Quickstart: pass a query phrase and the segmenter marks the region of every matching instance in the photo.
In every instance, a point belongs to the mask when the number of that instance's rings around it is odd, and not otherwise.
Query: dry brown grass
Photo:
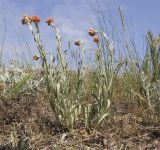
[[[132,113],[119,111],[119,107],[123,107],[123,109],[128,109],[126,104],[119,102],[115,101],[111,109],[111,115],[102,125],[99,129],[88,134],[83,126],[83,122],[79,122],[75,130],[73,135],[67,133],[68,129],[56,121],[48,102],[46,93],[41,91],[37,91],[35,95],[26,95],[24,93],[16,97],[1,97],[0,114],[0,150],[18,149],[15,145],[14,149],[13,146],[14,142],[10,140],[14,130],[16,131],[16,135],[17,143],[21,137],[23,141],[28,140],[28,149],[38,150],[47,149],[45,150],[60,149],[64,149],[68,150],[73,149],[85,149],[83,150],[92,149],[96,149],[100,150],[105,149],[113,150],[120,149],[141,149],[145,150],[150,149],[160,149],[160,124],[159,126],[160,119],[158,116],[152,113],[143,113],[138,109],[133,111]]]

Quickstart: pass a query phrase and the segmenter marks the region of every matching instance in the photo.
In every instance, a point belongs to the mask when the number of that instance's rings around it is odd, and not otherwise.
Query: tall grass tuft
[[[147,37],[147,42],[148,46],[147,49],[148,47],[146,54],[143,68],[145,73],[148,75],[149,75],[149,71],[151,73],[152,71],[151,78],[153,82],[154,82],[160,79],[160,62],[159,58],[160,58],[159,48],[160,40],[160,36],[154,37],[151,31],[150,30],[147,34],[146,39]]]

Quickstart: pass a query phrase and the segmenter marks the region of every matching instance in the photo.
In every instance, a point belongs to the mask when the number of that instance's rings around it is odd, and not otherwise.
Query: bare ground
[[[0,150],[52,150],[56,149],[61,150],[87,150],[91,149],[96,150],[138,150],[160,150],[160,117],[155,114],[147,112],[144,113],[138,109],[133,112],[117,112],[111,111],[111,115],[106,120],[103,124],[101,128],[88,134],[85,130],[83,126],[83,122],[79,121],[74,131],[74,134],[69,134],[67,129],[61,124],[56,121],[54,116],[48,104],[46,94],[40,90],[34,94],[30,95],[23,93],[18,96],[14,97],[13,95],[10,97],[3,95],[0,96]],[[114,102],[114,108],[117,107]]]

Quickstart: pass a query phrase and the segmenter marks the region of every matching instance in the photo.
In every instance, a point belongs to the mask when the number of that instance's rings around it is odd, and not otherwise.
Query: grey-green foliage
[[[160,113],[160,80],[156,81],[155,83],[153,83],[150,91],[151,95],[151,98],[150,98],[154,108],[155,112]]]
[[[16,147],[17,150],[30,150],[29,145],[29,140],[30,139],[26,138],[27,139],[20,137],[18,143]]]
[[[155,37],[151,31],[150,30],[147,34],[147,46],[146,55],[145,55],[143,63],[142,68],[145,74],[152,79],[153,83],[154,82],[160,79],[160,53],[159,49],[160,39],[160,35],[156,37]]]
[[[110,102],[107,97],[108,93],[112,87],[112,83],[113,79],[117,66],[113,64],[113,44],[107,41],[106,46],[107,44],[109,50],[107,58],[104,55],[104,49],[101,49],[98,44],[98,49],[101,59],[98,60],[98,67],[97,71],[98,83],[97,87],[98,95],[94,102],[90,103],[87,102],[84,106],[85,90],[85,86],[84,81],[86,69],[85,71],[85,50],[82,42],[80,46],[79,44],[79,49],[77,54],[78,58],[76,61],[77,66],[74,72],[70,68],[69,64],[65,58],[64,54],[62,50],[61,36],[59,31],[56,26],[52,24],[50,25],[56,33],[56,56],[51,55],[51,59],[49,61],[46,56],[46,52],[40,38],[39,28],[37,23],[28,22],[28,26],[32,33],[41,57],[43,63],[42,67],[43,67],[45,73],[44,75],[46,82],[49,98],[50,105],[54,113],[57,120],[59,121],[69,129],[73,131],[75,124],[78,119],[83,119],[85,123],[85,127],[88,129],[95,128],[100,125],[103,120],[108,116],[108,111],[110,104]],[[103,32],[102,36],[106,39],[106,35]],[[73,82],[73,75],[75,71],[75,76],[75,77]]]
[[[43,71],[39,68],[33,67],[35,68],[29,68],[19,65],[18,66],[18,62],[16,63],[11,62],[13,63],[8,66],[5,66],[0,68],[0,84],[1,82],[4,86],[3,92],[5,93],[17,95],[23,92],[27,93],[28,94],[32,94],[38,89],[40,84],[42,85],[44,83],[44,79],[40,74],[41,71]]]
[[[48,59],[47,61],[46,52],[40,38],[39,28],[37,23],[34,23],[28,22],[29,29],[31,30],[33,36],[40,54],[43,63],[42,67],[43,67],[45,73],[44,75],[46,82],[48,92],[49,96],[50,105],[58,121],[59,121],[71,130],[72,130],[76,120],[78,119],[78,115],[80,114],[81,110],[81,106],[79,100],[80,100],[80,96],[79,92],[81,92],[80,87],[78,87],[79,89],[78,91],[72,88],[72,81],[70,78],[70,71],[67,63],[64,58],[62,51],[61,40],[61,36],[57,28],[53,25],[51,25],[56,32],[56,36],[57,54],[56,56],[51,57],[50,62]],[[81,68],[78,68],[79,72],[77,80],[77,86],[80,86],[81,74]]]
[[[13,84],[13,86],[8,89],[8,92],[12,94],[16,94],[20,93],[23,89],[24,87],[31,78],[33,76],[30,74],[25,74],[27,75],[23,75],[17,82]]]
[[[17,129],[15,124],[14,123],[13,129],[10,136],[10,141],[13,149],[20,150],[30,150],[29,145],[29,139],[23,136],[18,135]]]
[[[27,72],[26,72],[24,67],[19,65],[16,63],[12,63],[9,67],[5,67],[3,72],[1,73],[0,77],[0,81],[5,85],[6,89],[5,88],[4,92],[8,92],[14,94],[18,94],[22,89],[23,91],[23,87],[26,85],[27,81],[31,79],[31,73]]]
[[[158,82],[160,78],[160,51],[159,47],[160,41],[160,35],[156,36],[155,37],[151,31],[150,30],[147,34],[146,39],[147,37],[147,45],[146,54],[143,61],[142,68],[142,73],[141,78],[143,90],[145,91],[145,95],[147,100],[148,100],[148,104],[150,108],[155,108],[153,109],[157,111],[159,109],[159,97],[158,92],[160,91],[157,91],[159,85]],[[157,108],[158,105],[158,109]]]

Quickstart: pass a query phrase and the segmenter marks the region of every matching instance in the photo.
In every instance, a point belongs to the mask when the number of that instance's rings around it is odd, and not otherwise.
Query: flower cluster
[[[94,28],[90,28],[88,31],[88,33],[90,36],[94,36],[98,33],[97,32]]]
[[[38,24],[40,21],[41,20],[40,17],[35,15],[36,16],[23,16],[21,21],[23,25],[28,25],[31,30],[34,31],[31,29],[35,29],[33,28],[31,27],[35,25],[35,26],[38,31],[39,29],[38,28]],[[49,26],[53,26],[54,25],[54,21],[53,18],[50,17],[46,19],[46,22]],[[34,55],[33,58],[33,60],[38,61],[41,57],[37,55]],[[37,36],[35,34],[39,32],[33,32],[34,36]],[[37,43],[37,40],[40,40],[35,38]],[[32,24],[33,23],[35,24]]]
[[[99,43],[99,36],[97,35],[96,34],[93,38],[93,40],[95,43]]]
[[[54,21],[52,17],[50,17],[46,19],[46,22],[49,26],[54,24]]]
[[[93,41],[98,44],[99,42],[99,36],[96,34],[98,33],[94,28],[90,28],[88,31],[88,34],[93,37]]]
[[[21,22],[22,20],[22,24],[25,25],[30,25],[33,21],[33,23],[38,24],[40,21],[40,17],[35,15],[36,16],[23,16]],[[92,28],[91,27],[88,31],[88,33],[92,38],[93,36],[93,41],[98,44],[100,40],[98,35],[98,31],[96,29]],[[54,24],[54,19],[52,17],[48,17],[45,22],[50,26],[53,26]],[[82,41],[80,40],[76,40],[74,43],[75,45],[79,47],[80,45],[81,47]],[[33,58],[33,60],[38,61],[41,57],[37,55],[34,55]]]
[[[31,17],[32,21],[32,22],[37,23],[41,22],[40,21],[40,17],[38,16],[33,16]]]
[[[33,60],[38,61],[40,58],[40,56],[36,55],[34,55],[33,58]]]
[[[23,16],[21,21],[22,21],[23,26],[24,25],[32,22],[32,18],[29,16]]]
[[[77,40],[73,43],[77,46],[79,46],[83,43],[82,42],[81,40]]]
[[[23,26],[24,25],[32,22],[37,23],[41,22],[40,21],[40,17],[36,16],[23,16],[21,21],[22,21]]]
[[[41,22],[40,21],[40,17],[38,16],[23,16],[21,21],[22,21],[23,26],[24,25],[32,22],[37,23]],[[50,17],[46,19],[46,23],[49,25],[55,24],[54,23],[54,22],[53,18]]]

